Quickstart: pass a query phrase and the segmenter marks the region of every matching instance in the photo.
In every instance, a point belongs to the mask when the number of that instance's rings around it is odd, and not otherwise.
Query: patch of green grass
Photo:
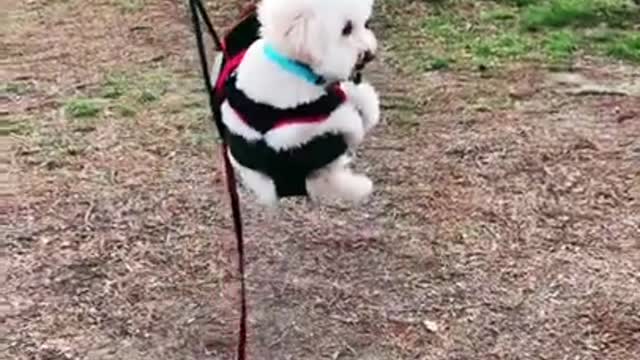
[[[167,91],[171,81],[170,75],[162,71],[158,71],[143,75],[136,84],[137,100],[142,104],[147,104],[159,100]]]
[[[27,138],[22,141],[16,150],[16,155],[22,157],[25,162],[31,165],[41,166],[49,170],[53,170],[64,167],[72,161],[71,158],[82,154],[90,147],[85,135],[69,131],[65,127],[61,128],[56,126],[48,127],[38,127],[34,126],[32,131]]]
[[[130,87],[131,85],[130,80],[125,74],[119,73],[108,75],[102,88],[101,96],[108,99],[117,99],[127,94],[131,90]]]
[[[85,152],[87,146],[80,141],[62,135],[54,136],[56,135],[41,139],[39,144],[41,151],[37,157],[40,160],[35,160],[49,170],[55,170],[67,166],[71,160],[71,158],[81,155]]]
[[[472,45],[474,55],[483,59],[490,59],[495,58],[499,59],[518,58],[527,54],[533,49],[533,45],[530,40],[530,39],[515,32],[510,32],[508,31],[492,37],[479,37]]]
[[[204,149],[210,149],[212,144],[220,141],[221,139],[212,133],[208,132],[198,133],[193,132],[189,134],[187,140],[189,145],[197,149],[203,150]]]
[[[527,30],[540,30],[544,28],[554,28],[570,26],[579,27],[586,27],[596,25],[599,23],[606,23],[610,26],[619,27],[624,26],[634,19],[639,17],[633,14],[634,10],[630,8],[630,2],[626,0],[550,0],[531,5],[526,8],[522,14],[522,23]]]
[[[13,120],[8,120],[0,119],[0,136],[18,135],[25,136],[31,135],[35,130],[31,122],[25,119]]]
[[[609,55],[620,59],[634,61],[640,63],[640,33],[634,33],[626,36],[620,40],[611,42],[606,45],[606,53]]]
[[[547,27],[561,27],[578,23],[592,23],[597,20],[598,16],[594,7],[594,1],[588,0],[554,0],[548,3],[536,4],[528,7],[522,15],[522,22],[526,29],[531,30],[537,30]]]
[[[19,96],[27,94],[31,89],[30,85],[20,82],[11,82],[0,85],[0,94],[15,95]]]
[[[449,68],[451,63],[451,59],[439,58],[435,58],[430,62],[429,66],[429,70],[433,71],[450,69]]]
[[[134,99],[141,104],[145,104],[159,100],[167,91],[169,86],[173,80],[168,72],[160,70],[155,70],[149,73],[139,75],[135,74],[119,73],[112,74],[107,77],[101,89],[101,97],[109,99],[122,99],[120,98]]]
[[[132,117],[136,115],[138,111],[135,106],[125,103],[119,103],[114,105],[112,109],[118,116],[127,118]]]
[[[140,11],[144,8],[145,4],[145,0],[116,0],[116,3],[120,8],[122,12],[136,12]]]
[[[429,17],[424,20],[424,29],[427,36],[434,36],[441,39],[460,40],[464,33],[460,26],[462,19],[456,17],[441,14]]]
[[[579,41],[576,35],[571,31],[564,30],[566,31],[559,31],[550,33],[544,41],[544,48],[548,57],[552,60],[565,60],[571,57],[578,48],[579,44]]]
[[[442,48],[442,52],[431,56],[431,63],[439,59],[447,59],[447,63],[452,63],[459,59],[464,59],[473,63],[487,65],[507,59],[519,58],[528,54],[534,46],[530,38],[521,34],[517,31],[512,30],[514,20],[502,15],[502,13],[493,11],[482,13],[481,18],[487,19],[484,21],[479,19],[475,23],[463,18],[454,16],[436,16],[427,18],[424,23],[424,31],[427,36],[433,37],[435,42]],[[504,24],[492,21],[496,17],[506,20]],[[432,64],[426,67],[432,69]]]
[[[499,0],[498,3],[519,7],[521,7],[533,5],[541,2],[541,0]]]
[[[117,116],[126,118],[134,116],[152,103],[161,100],[168,91],[170,86],[174,81],[171,74],[161,69],[156,69],[147,73],[141,74],[136,74],[128,71],[111,73],[107,76],[99,89],[98,94],[102,100],[108,104],[108,109]]]
[[[75,119],[84,118],[92,118],[97,116],[103,111],[104,102],[99,99],[83,98],[77,98],[71,100],[66,103],[64,109],[66,114],[70,117]]]
[[[482,12],[480,16],[480,20],[485,21],[495,21],[493,20],[501,21],[512,20],[517,19],[518,16],[517,9],[514,9],[506,7],[497,7],[487,11]]]
[[[414,5],[413,18],[391,11],[385,20],[396,29],[389,37],[390,48],[399,55],[397,60],[402,66],[419,71],[430,71],[454,67],[465,67],[472,66],[483,71],[514,61],[538,62],[554,66],[570,66],[575,54],[599,54],[639,63],[637,52],[637,27],[640,22],[640,7],[633,4],[632,0],[505,0],[485,1],[459,0],[448,2],[435,8],[430,5]],[[394,4],[396,0],[386,0]]]
[[[595,43],[608,43],[613,42],[620,38],[621,34],[619,30],[612,29],[605,26],[600,26],[584,31],[583,36],[584,40]]]
[[[154,91],[150,89],[142,89],[142,90],[138,98],[139,102],[143,104],[150,103],[156,101],[160,99],[161,95],[159,92]]]

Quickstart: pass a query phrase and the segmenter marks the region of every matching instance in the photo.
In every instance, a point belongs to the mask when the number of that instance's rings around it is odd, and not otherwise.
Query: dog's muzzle
[[[357,62],[351,77],[350,80],[357,84],[361,82],[362,78],[362,72],[368,63],[369,63],[375,59],[375,55],[369,51],[365,51],[367,52],[362,53],[359,58]]]
[[[370,51],[366,51],[360,54],[357,64],[356,62],[356,64],[355,71],[360,71],[364,69],[366,65],[375,59],[375,54]]]

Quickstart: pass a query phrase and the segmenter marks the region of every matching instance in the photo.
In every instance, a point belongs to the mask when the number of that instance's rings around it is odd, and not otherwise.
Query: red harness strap
[[[216,94],[221,94],[224,86],[226,82],[235,69],[239,66],[243,59],[246,53],[246,50],[241,52],[237,55],[228,60],[221,72],[217,80],[215,87]]]

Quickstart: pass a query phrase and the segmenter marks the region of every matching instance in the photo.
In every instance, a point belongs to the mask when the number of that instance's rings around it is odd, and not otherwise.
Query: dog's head
[[[258,8],[258,16],[261,23],[261,36],[289,57],[307,64],[317,73],[328,80],[345,80],[356,70],[360,69],[368,62],[372,60],[377,49],[377,42],[375,36],[368,26],[373,9],[374,0],[262,0]]]

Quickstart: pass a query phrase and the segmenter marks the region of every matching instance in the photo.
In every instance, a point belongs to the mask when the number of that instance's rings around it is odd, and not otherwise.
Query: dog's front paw
[[[373,191],[373,182],[367,177],[363,175],[354,173],[346,168],[341,169],[335,169],[307,179],[307,189],[311,198],[317,200],[324,198],[345,200],[354,203],[360,203],[371,195]]]
[[[367,131],[375,126],[379,123],[380,117],[380,102],[379,97],[377,93],[372,85],[368,83],[362,83],[358,85],[358,90],[360,94],[360,102],[361,112],[365,123],[364,124],[365,128]]]
[[[359,203],[365,200],[372,194],[373,190],[373,182],[367,177],[363,175],[357,174],[353,174],[351,178],[348,183],[344,184],[345,188],[345,198],[355,203]]]
[[[366,132],[378,124],[380,119],[380,103],[378,95],[373,86],[368,83],[355,84],[351,82],[345,84],[345,91],[349,99],[363,118],[363,124]]]

